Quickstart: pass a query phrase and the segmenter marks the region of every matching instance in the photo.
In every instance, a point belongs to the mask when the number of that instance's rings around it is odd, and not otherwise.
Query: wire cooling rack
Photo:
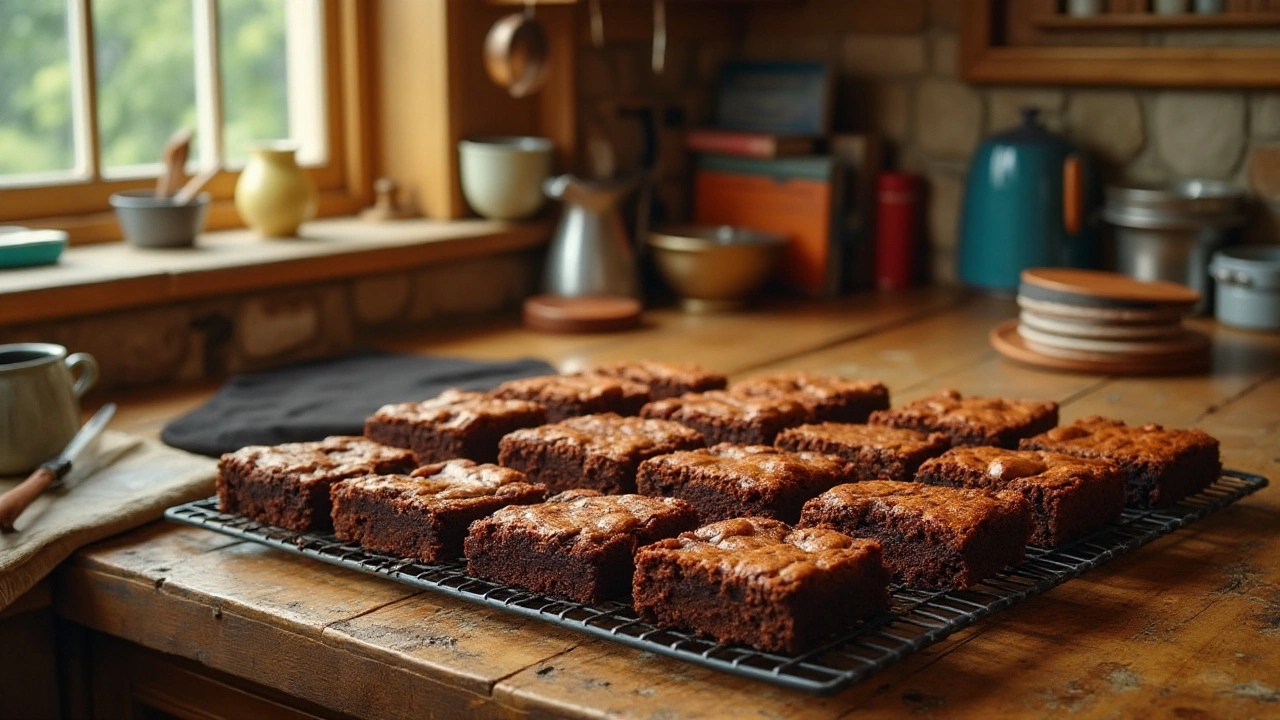
[[[736,675],[827,695],[860,681],[896,661],[1025,598],[1041,593],[1105,562],[1204,517],[1268,485],[1265,477],[1228,469],[1214,485],[1170,508],[1158,510],[1125,510],[1121,521],[1069,545],[1054,549],[1028,548],[1025,562],[964,591],[924,592],[893,586],[890,610],[866,621],[849,634],[804,655],[792,656],[760,651],[746,646],[719,644],[687,633],[661,629],[640,620],[630,606],[619,602],[585,605],[467,576],[464,561],[430,564],[369,552],[328,535],[298,533],[218,511],[215,497],[171,508],[164,513],[168,519],[205,528],[363,572],[384,576],[414,586],[441,592]]]

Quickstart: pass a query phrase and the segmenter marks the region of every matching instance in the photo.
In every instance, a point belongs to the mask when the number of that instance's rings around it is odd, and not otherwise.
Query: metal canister
[[[1230,185],[1218,181],[1187,180],[1161,187],[1131,187],[1107,186],[1103,218],[1115,227],[1115,267],[1120,272],[1141,280],[1167,280],[1182,283],[1200,292],[1202,299],[1193,311],[1199,314],[1207,313],[1211,305],[1211,285],[1207,266],[1213,252],[1228,241],[1232,232],[1244,222],[1244,192]]]
[[[1216,252],[1211,262],[1209,271],[1216,282],[1216,316],[1223,324],[1247,329],[1280,330],[1280,247],[1266,246],[1244,246]]]

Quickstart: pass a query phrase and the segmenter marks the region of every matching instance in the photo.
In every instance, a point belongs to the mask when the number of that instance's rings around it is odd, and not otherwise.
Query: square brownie
[[[412,449],[419,463],[436,463],[458,458],[471,459],[478,463],[492,463],[497,461],[499,439],[512,431],[546,423],[546,409],[535,402],[490,397],[482,393],[450,389],[431,400],[387,405],[381,408],[365,421],[365,436],[383,444]]]
[[[728,442],[744,444],[771,444],[781,430],[804,423],[808,413],[798,401],[788,398],[754,397],[736,395],[727,391],[711,391],[703,393],[690,393],[677,398],[670,398],[649,403],[639,411],[642,417],[672,420],[701,431],[709,444]]]
[[[1120,421],[1091,416],[1022,441],[1021,448],[1057,452],[1083,457],[1107,459],[1116,463],[1127,476],[1127,505],[1139,507],[1164,507],[1206,488],[1217,480],[1222,471],[1218,440],[1198,429],[1166,429],[1157,424],[1130,426]]]
[[[970,587],[1007,566],[1022,562],[1031,528],[1029,507],[1018,491],[993,492],[883,480],[838,485],[805,504],[800,523],[804,527],[826,527],[852,536],[878,540],[883,547],[886,566],[893,572],[896,579],[911,587],[934,589]]]
[[[970,445],[987,445],[1016,449],[1020,440],[1053,428],[1058,424],[1058,406],[1056,402],[1025,400],[1009,400],[998,398],[964,397],[956,390],[945,390],[937,395],[912,402],[902,407],[874,412],[869,419],[872,424],[914,429],[926,432],[941,432],[950,436],[953,446]]]
[[[775,443],[777,447],[792,451],[811,451],[837,456],[849,463],[853,475],[851,479],[862,480],[886,479],[904,481],[911,481],[920,465],[927,459],[940,455],[950,448],[950,438],[942,433],[926,433],[910,429],[864,424],[822,423],[789,428],[780,433]]]
[[[596,375],[634,382],[649,387],[651,401],[683,395],[687,393],[724,389],[727,384],[726,376],[708,371],[696,365],[669,363],[646,360],[617,362],[595,366],[574,374],[587,376]]]
[[[444,561],[461,556],[470,523],[508,505],[523,505],[542,502],[547,494],[544,486],[529,483],[521,472],[489,464],[478,465],[471,460],[456,459],[419,468],[409,475],[365,476],[338,481],[331,488],[333,526],[338,539],[359,544],[367,550],[430,562]]]
[[[1021,492],[1032,511],[1031,544],[1043,547],[1062,545],[1121,517],[1125,502],[1125,478],[1118,466],[1108,461],[1047,452],[1010,450],[991,447],[960,447],[923,463],[915,479],[926,484],[994,490],[1015,490]]]
[[[650,459],[641,464],[637,478],[639,492],[646,495],[682,498],[693,505],[704,523],[737,517],[759,516],[795,523],[806,501],[836,485],[848,481],[850,471],[845,462],[832,456],[809,452],[794,453],[767,446],[745,446],[723,443],[704,449],[678,452]]]
[[[791,398],[801,403],[807,411],[806,421],[811,423],[826,422],[864,423],[872,412],[889,408],[889,392],[879,380],[849,380],[836,376],[819,375],[800,372],[783,372],[750,378],[731,386],[730,391],[739,395],[779,398]]]
[[[649,399],[649,387],[637,383],[599,376],[567,376],[553,375],[519,379],[506,382],[489,392],[490,397],[534,402],[545,406],[547,422],[556,422],[580,415],[613,412],[623,415],[636,415]]]
[[[582,603],[599,603],[609,598],[625,598],[631,587],[636,549],[697,527],[697,515],[691,506],[678,499],[645,497],[638,495],[601,495],[595,490],[572,490],[555,496],[542,504],[504,507],[489,517],[474,521],[464,545],[469,574],[480,578],[522,586],[534,592],[563,596]]]
[[[502,465],[522,471],[534,482],[543,483],[553,492],[577,488],[594,489],[606,494],[636,493],[636,471],[642,461],[655,456],[705,446],[702,435],[693,429],[672,421],[621,416],[612,413],[570,418],[559,423],[515,431],[501,440],[500,461]]]
[[[755,517],[723,520],[641,548],[637,553],[632,595],[640,617],[659,626],[688,629],[725,643],[745,643],[767,651],[797,653],[809,650],[865,617],[887,607],[889,574],[883,564],[881,548],[875,541],[851,538],[835,531],[816,528],[793,529],[780,521]]]
[[[249,446],[222,456],[218,465],[217,490],[221,512],[246,516],[268,524],[303,532],[331,529],[331,510],[330,489],[333,482],[360,475],[407,473],[417,467],[412,451],[382,445],[361,437],[334,436],[318,442],[293,443],[274,446]]]

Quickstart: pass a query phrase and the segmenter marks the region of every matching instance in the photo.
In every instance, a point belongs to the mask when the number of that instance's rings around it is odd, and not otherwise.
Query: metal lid
[[[1183,180],[1163,186],[1107,186],[1104,219],[1119,226],[1149,229],[1184,229],[1205,226],[1230,226],[1242,223],[1244,219],[1242,211],[1245,194],[1241,189],[1227,183],[1209,180]]]
[[[1209,266],[1210,274],[1219,282],[1261,289],[1280,289],[1280,246],[1271,246],[1260,245],[1238,247],[1217,251],[1213,256]]]
[[[1000,144],[1024,145],[1037,145],[1060,146],[1067,149],[1076,148],[1068,139],[1049,130],[1039,121],[1040,108],[1030,105],[1020,107],[1021,124],[992,136],[988,141]]]
[[[724,225],[685,225],[659,229],[650,233],[648,240],[650,245],[676,250],[696,250],[714,246],[743,245],[785,245],[786,238],[746,228]]]

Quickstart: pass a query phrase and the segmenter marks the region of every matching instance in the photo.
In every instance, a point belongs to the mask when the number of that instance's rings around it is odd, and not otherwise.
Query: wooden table
[[[957,634],[834,697],[818,697],[734,677],[229,538],[207,531],[159,523],[83,550],[57,576],[53,604],[60,616],[98,632],[193,661],[162,672],[163,655],[121,656],[109,640],[96,658],[112,673],[131,673],[134,684],[97,681],[97,693],[188,710],[202,691],[181,692],[190,677],[210,671],[221,688],[246,680],[279,695],[242,702],[287,703],[316,715],[404,718],[467,716],[522,717],[998,717],[1071,713],[1085,717],[1280,717],[1280,493],[1272,488]],[[787,368],[884,379],[897,403],[952,386],[971,394],[1048,398],[1063,404],[1063,422],[1096,413],[1131,421],[1200,427],[1221,439],[1226,466],[1280,478],[1280,336],[1233,331],[1200,322],[1215,340],[1213,374],[1200,377],[1126,379],[1048,373],[1011,365],[988,347],[986,330],[1015,311],[1012,304],[937,290],[858,298],[837,305],[778,307],[741,315],[698,317],[667,311],[650,313],[642,330],[607,336],[552,336],[529,333],[511,324],[395,341],[392,348],[479,358],[544,357],[567,369],[603,360],[634,358],[693,361],[737,376]],[[124,396],[120,419],[125,427],[147,433],[207,397],[208,388]]]

